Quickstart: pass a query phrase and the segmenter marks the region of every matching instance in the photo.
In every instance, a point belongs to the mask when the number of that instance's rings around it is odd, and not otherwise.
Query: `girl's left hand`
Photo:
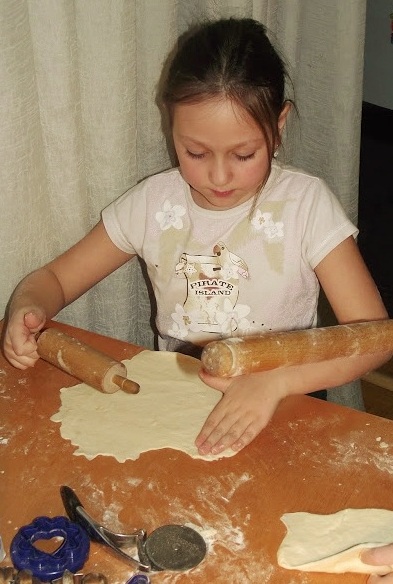
[[[239,451],[251,442],[269,422],[279,403],[285,394],[281,387],[277,370],[229,378],[220,378],[213,376],[202,370],[199,375],[206,384],[224,393],[222,398],[209,415],[200,432],[195,442],[200,454],[218,454],[230,447],[235,451]]]
[[[371,548],[363,552],[361,558],[364,563],[371,565],[384,565],[391,566],[393,563],[393,544],[390,544],[375,548]],[[392,572],[383,576],[372,575],[367,579],[367,584],[393,584],[393,572]]]
[[[373,575],[369,576],[368,581],[367,579],[367,584],[393,584],[393,573],[389,573],[388,575],[382,576]]]

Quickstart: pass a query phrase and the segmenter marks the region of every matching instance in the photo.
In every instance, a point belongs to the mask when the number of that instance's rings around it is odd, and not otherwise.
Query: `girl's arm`
[[[376,286],[366,266],[353,238],[349,237],[328,254],[314,270],[339,323],[344,323],[386,319],[388,315]]]
[[[375,354],[342,358],[311,364],[280,368],[265,372],[225,379],[214,377],[202,371],[200,377],[209,385],[223,392],[224,396],[209,416],[197,438],[196,444],[202,454],[218,453],[229,447],[239,450],[251,442],[268,423],[281,399],[289,395],[310,393],[317,390],[332,388],[357,379],[367,372],[380,366],[391,357],[391,352],[381,352]],[[362,259],[354,240],[351,236],[338,246],[316,267],[315,272],[340,324],[384,319],[388,316],[377,289]]]
[[[334,249],[315,269],[316,274],[334,312],[339,324],[387,319],[388,315],[384,306],[377,288],[365,265],[354,240],[351,236]],[[354,380],[383,364],[392,356],[392,352],[381,352],[374,354],[355,356],[291,368],[290,375],[286,382],[285,394],[309,393],[318,389],[331,388]]]
[[[6,326],[3,342],[3,350],[6,357],[14,366],[23,369],[34,364],[38,358],[34,334],[42,329],[46,321],[54,316],[63,308],[79,297],[101,280],[133,257],[117,248],[109,237],[101,220],[84,238],[64,253],[43,267],[33,272],[23,279],[16,288],[12,295],[7,309]]]

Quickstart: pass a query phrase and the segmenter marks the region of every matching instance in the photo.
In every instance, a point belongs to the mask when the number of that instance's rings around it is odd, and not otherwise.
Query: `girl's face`
[[[270,163],[267,144],[263,132],[257,124],[243,108],[228,99],[217,98],[192,104],[179,104],[174,107],[172,133],[183,179],[190,185],[192,196],[196,204],[204,208],[214,210],[223,210],[233,208],[250,199],[258,192],[269,170]],[[279,120],[279,128],[281,132],[285,122],[288,108],[284,108]]]

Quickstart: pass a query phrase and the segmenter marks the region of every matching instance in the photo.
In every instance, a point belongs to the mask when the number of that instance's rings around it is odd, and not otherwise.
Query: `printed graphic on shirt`
[[[255,235],[263,241],[264,256],[268,263],[271,269],[278,273],[283,273],[284,259],[284,242],[285,226],[282,220],[283,206],[283,202],[269,202],[262,205],[256,209],[251,220],[251,224]]]
[[[251,222],[253,226],[256,231],[261,233],[262,237],[267,241],[272,242],[278,242],[284,238],[284,223],[281,221],[274,221],[272,212],[263,212],[259,209],[257,209],[253,216]]]
[[[182,218],[186,212],[185,208],[181,205],[172,205],[170,201],[166,199],[163,205],[162,210],[156,213],[155,217],[160,226],[163,231],[167,230],[172,227],[178,230],[183,229],[183,222]]]
[[[186,297],[183,307],[178,303],[172,316],[174,324],[170,333],[177,338],[185,338],[189,331],[196,332],[200,331],[220,334],[224,336],[231,335],[236,332],[246,333],[250,327],[250,323],[247,318],[251,307],[237,303],[239,292],[239,278],[249,279],[248,267],[244,260],[230,251],[222,241],[214,245],[212,256],[182,254],[176,267],[176,276],[186,278],[187,286],[185,291]]]

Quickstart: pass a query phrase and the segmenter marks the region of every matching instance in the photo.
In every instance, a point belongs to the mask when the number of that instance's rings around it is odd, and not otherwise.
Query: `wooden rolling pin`
[[[343,357],[353,356],[393,350],[393,320],[373,321],[285,332],[270,332],[255,336],[229,338],[208,343],[203,349],[201,357],[203,368],[212,375],[223,377],[229,377],[269,370],[280,367],[311,363]]]
[[[93,387],[105,393],[113,393],[121,389],[127,393],[135,394],[139,392],[139,385],[126,377],[127,373],[125,365],[98,351],[76,339],[67,335],[55,328],[48,328],[39,334],[37,341],[38,354],[46,361]]]

